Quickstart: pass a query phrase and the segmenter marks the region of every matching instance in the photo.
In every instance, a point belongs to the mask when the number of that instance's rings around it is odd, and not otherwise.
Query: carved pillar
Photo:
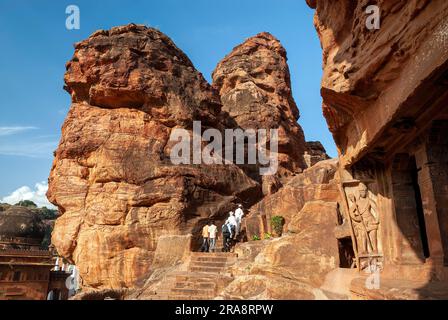
[[[448,265],[448,134],[448,121],[434,121],[432,127],[428,130],[424,145],[416,154],[416,161],[420,169],[419,174],[419,184],[421,189],[428,240],[430,248],[430,256],[432,260]]]
[[[394,236],[397,248],[396,262],[400,264],[421,264],[425,262],[424,245],[423,245],[421,225],[419,218],[419,208],[421,201],[420,196],[416,188],[416,183],[413,178],[417,173],[416,162],[414,158],[408,154],[399,154],[395,156],[392,166],[392,181],[393,199],[397,229]]]
[[[418,175],[418,179],[421,192],[423,209],[424,213],[428,243],[430,254],[430,259],[437,263],[437,262],[442,263],[443,257],[443,250],[439,224],[437,213],[436,201],[435,197],[434,188],[431,177],[431,166],[428,162],[426,146],[425,146],[415,153],[417,165],[419,169]]]

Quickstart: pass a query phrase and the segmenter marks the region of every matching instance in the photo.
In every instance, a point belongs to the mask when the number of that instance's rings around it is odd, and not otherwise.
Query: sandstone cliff
[[[406,1],[393,0],[363,1],[340,0],[336,1],[318,0],[306,0],[309,5],[316,9],[314,22],[323,50],[323,77],[322,82],[323,112],[341,155],[341,165],[346,166],[353,164],[368,152],[374,157],[381,157],[392,153],[406,142],[400,134],[414,126],[419,127],[418,119],[422,114],[417,110],[419,102],[426,103],[430,91],[428,84],[424,88],[424,81],[437,82],[430,73],[445,64],[448,45],[446,38],[448,26],[448,2],[424,0]],[[366,23],[373,13],[365,11],[371,3],[378,7],[379,29],[367,28]],[[384,133],[389,137],[387,141],[379,141],[379,136]],[[442,95],[443,87],[438,94]]]
[[[231,269],[235,279],[222,291],[221,296],[226,299],[327,299],[327,294],[322,288],[328,273],[338,268],[340,263],[338,244],[334,231],[338,223],[339,207],[341,201],[338,189],[339,178],[337,174],[337,160],[327,160],[319,163],[295,177],[286,185],[275,194],[268,196],[255,206],[251,208],[251,216],[247,221],[247,228],[254,232],[254,218],[261,214],[271,217],[275,215],[283,215],[286,219],[284,235],[280,238],[244,243],[237,246],[238,262]]]
[[[140,280],[146,279],[153,271],[154,255],[159,237],[167,235],[199,235],[204,221],[211,217],[220,222],[236,202],[252,205],[260,199],[266,184],[257,173],[232,164],[220,165],[173,165],[169,156],[174,143],[169,139],[173,129],[181,128],[191,132],[194,120],[201,121],[203,129],[215,128],[222,132],[226,128],[280,128],[280,158],[283,176],[300,171],[306,166],[303,159],[305,144],[301,128],[297,125],[298,111],[291,95],[290,83],[285,51],[278,41],[269,34],[260,34],[239,47],[219,65],[214,75],[216,91],[209,85],[188,59],[167,36],[154,29],[135,25],[129,25],[96,32],[86,40],[76,44],[74,57],[68,62],[65,76],[66,90],[71,94],[72,104],[62,129],[62,137],[56,153],[49,180],[48,198],[59,208],[61,216],[56,222],[52,240],[59,253],[77,265],[85,286],[95,288],[113,288],[132,287]],[[267,193],[275,192],[279,184],[278,177],[269,182]],[[244,59],[238,61],[238,56],[244,53]],[[238,66],[234,71],[230,65]],[[192,248],[198,245],[192,241]]]
[[[266,232],[272,233],[270,225],[270,221],[272,217],[277,215],[282,216],[285,220],[285,226],[293,221],[297,215],[308,202],[317,201],[332,203],[340,203],[338,186],[335,179],[336,165],[337,161],[335,159],[320,162],[302,173],[294,177],[277,192],[267,196],[250,208],[250,214],[245,221],[249,240],[255,235],[262,236]],[[265,216],[266,227],[260,229],[260,215]],[[335,219],[330,223],[335,223]]]
[[[280,167],[276,176],[280,178],[290,176],[294,173],[300,173],[306,166],[303,157],[306,147],[303,131],[297,122],[299,115],[299,111],[292,96],[289,70],[286,51],[279,41],[269,33],[261,33],[248,39],[242,44],[237,47],[219,63],[213,74],[213,85],[219,92],[224,110],[235,120],[235,126],[244,129],[278,129],[278,159]]]
[[[62,130],[62,137],[55,158],[49,181],[48,197],[63,213],[56,223],[52,239],[59,253],[72,261],[78,266],[85,285],[95,287],[130,287],[141,277],[146,277],[151,271],[151,263],[158,237],[165,234],[197,233],[196,226],[202,219],[223,214],[230,203],[242,197],[256,198],[260,186],[235,165],[172,165],[169,158],[171,145],[168,141],[173,128],[191,129],[193,120],[201,120],[203,126],[221,127],[219,120],[221,106],[219,98],[186,56],[164,35],[154,29],[131,25],[98,32],[75,46],[76,50],[65,75],[66,89],[72,96],[72,104]]]
[[[327,275],[339,267],[340,261],[338,242],[335,236],[335,228],[338,224],[339,207],[340,199],[338,189],[337,160],[328,160],[315,165],[295,177],[275,194],[268,196],[251,209],[252,215],[247,222],[247,228],[259,235],[261,230],[254,231],[254,216],[263,215],[283,215],[287,218],[283,237],[243,243],[239,243],[235,248],[236,255],[221,253],[208,253],[197,256],[190,254],[186,256],[182,252],[182,245],[173,239],[163,238],[160,243],[168,243],[179,252],[178,256],[183,258],[177,266],[165,263],[141,288],[131,291],[126,295],[125,299],[241,299],[245,300],[268,299],[326,299],[334,296],[326,290]],[[347,292],[342,292],[341,297],[347,297]],[[345,269],[351,274],[354,269]],[[163,255],[159,249],[157,255]]]

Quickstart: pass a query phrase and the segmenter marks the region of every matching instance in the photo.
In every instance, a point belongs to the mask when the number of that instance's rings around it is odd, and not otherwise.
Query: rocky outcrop
[[[37,240],[37,244],[44,239],[45,225],[43,219],[43,217],[37,209],[30,209],[25,207],[19,206],[1,205],[0,214],[0,238],[17,238],[25,240]]]
[[[338,243],[334,233],[334,228],[338,224],[339,206],[341,200],[338,190],[337,161],[329,160],[320,163],[295,177],[286,185],[276,193],[265,198],[251,209],[251,215],[246,221],[249,238],[254,231],[263,237],[263,232],[270,232],[270,217],[277,215],[285,218],[284,236],[280,238],[245,243],[237,245],[238,261],[232,268],[235,279],[221,294],[222,298],[231,299],[325,299],[326,295],[319,288],[323,285],[326,275],[331,271],[339,267],[339,258]],[[260,225],[260,217],[264,217],[265,222]]]
[[[85,286],[95,288],[113,288],[130,287],[150,274],[158,239],[163,236],[197,234],[204,220],[211,218],[220,221],[235,202],[244,201],[248,206],[259,200],[262,194],[274,193],[281,186],[280,177],[301,171],[305,166],[303,155],[306,146],[300,126],[296,123],[299,113],[292,97],[285,50],[275,38],[265,33],[250,39],[236,49],[220,63],[214,74],[216,90],[209,85],[188,59],[170,39],[155,29],[134,25],[129,25],[96,32],[86,40],[76,44],[74,57],[68,62],[65,77],[66,89],[72,97],[72,104],[62,130],[62,138],[56,153],[49,180],[48,198],[58,207],[62,215],[56,222],[52,240],[59,253],[77,265]],[[218,165],[172,165],[170,154],[177,141],[171,141],[170,136],[174,129],[185,129],[192,135],[193,121],[201,121],[202,130],[213,128],[221,132],[226,128],[259,129],[279,128],[279,145],[280,175],[261,178],[259,173],[234,164]]]
[[[301,211],[305,204],[311,201],[318,201],[334,203],[340,202],[340,198],[338,186],[334,179],[337,168],[337,160],[332,159],[318,163],[311,168],[307,169],[301,174],[294,177],[276,193],[266,196],[259,202],[249,209],[250,214],[245,220],[248,238],[251,239],[255,236],[263,237],[265,233],[272,233],[272,229],[270,225],[271,218],[277,215],[282,216],[285,220],[285,225],[289,224],[297,213]]]
[[[305,162],[308,167],[312,167],[313,166],[319,162],[324,161],[330,159],[330,158],[326,152],[326,151],[322,144],[318,141],[310,141],[306,142],[306,147],[307,147],[305,151],[304,158]]]
[[[211,218],[219,223],[236,202],[243,202],[248,207],[260,200],[263,194],[273,194],[295,174],[307,167],[304,157],[305,150],[312,150],[305,142],[302,130],[297,123],[299,112],[291,94],[289,70],[286,61],[286,52],[278,40],[268,33],[261,33],[235,48],[218,66],[213,75],[213,87],[208,84],[188,59],[167,36],[154,29],[135,25],[129,25],[96,32],[86,40],[76,44],[74,57],[68,62],[65,76],[66,90],[71,94],[72,104],[62,129],[62,136],[50,174],[48,197],[58,207],[61,214],[55,225],[52,241],[61,255],[78,266],[85,289],[129,288],[158,277],[152,272],[174,267],[183,261],[185,252],[195,248],[203,222]],[[226,129],[279,129],[279,169],[276,175],[261,177],[257,166],[226,164],[205,165],[173,164],[169,155],[178,141],[170,141],[174,129],[184,129],[192,136],[193,121],[201,121],[202,132],[213,127],[222,133]],[[163,254],[166,247],[177,249],[169,254]]]
[[[279,169],[276,176],[281,179],[300,172],[307,167],[303,158],[306,147],[303,131],[297,122],[299,115],[299,111],[292,96],[289,69],[287,62],[286,51],[279,41],[269,33],[260,33],[237,47],[219,63],[213,74],[213,86],[219,91],[224,111],[228,113],[234,121],[234,126],[243,129],[278,129],[278,153]],[[276,184],[271,180],[264,183],[271,185]]]
[[[163,235],[198,233],[197,224],[210,217],[219,218],[232,202],[244,197],[257,199],[260,186],[235,165],[173,165],[169,158],[173,142],[168,141],[174,128],[191,130],[193,120],[200,120],[204,130],[209,127],[221,129],[219,97],[187,58],[168,37],[154,29],[133,25],[96,32],[86,40],[76,44],[74,56],[68,64],[65,76],[66,90],[71,94],[72,104],[62,130],[62,137],[56,153],[49,180],[48,199],[58,207],[62,215],[56,222],[52,240],[59,253],[77,265],[85,286],[97,288],[116,288],[132,286],[139,278],[149,276],[158,238]]]
[[[340,161],[343,166],[350,166],[368,153],[375,157],[391,154],[406,143],[404,136],[410,129],[423,127],[425,119],[419,109],[419,105],[429,105],[424,107],[426,113],[437,112],[435,101],[429,101],[431,95],[442,96],[445,90],[441,85],[446,77],[442,72],[447,59],[448,2],[424,0],[413,1],[381,0],[375,2],[343,0],[336,1],[318,0],[307,0],[308,5],[316,9],[314,22],[323,48],[323,77],[322,82],[323,112],[341,155]],[[379,29],[368,27],[367,23],[373,20],[373,11],[366,10],[372,3],[378,8]],[[442,73],[441,78],[437,79],[436,73]],[[386,135],[388,139],[379,139]]]
[[[333,231],[339,220],[339,195],[336,191],[339,178],[336,173],[337,161],[329,160],[318,164],[298,175],[276,193],[265,198],[275,198],[278,203],[274,206],[274,201],[270,200],[271,206],[256,206],[251,209],[252,215],[258,214],[267,216],[282,215],[286,217],[285,231],[282,237],[236,244],[235,253],[193,253],[188,257],[178,264],[159,269],[142,287],[129,294],[125,299],[190,299],[184,295],[188,291],[193,299],[240,299],[244,300],[267,299],[328,299],[330,296],[324,288],[328,274],[337,269],[340,263],[338,242]],[[285,204],[281,203],[287,193],[295,194],[299,200]],[[295,199],[292,195],[289,200]]]
[[[51,241],[51,235],[57,214],[56,210],[45,208],[39,208],[32,202],[27,206],[23,206],[26,202],[21,205],[12,205],[0,203],[0,242],[3,242],[3,247],[8,248],[8,247],[26,249],[34,248],[47,250]],[[14,238],[21,239],[11,245],[11,240]]]
[[[447,202],[446,188],[448,181],[446,174],[439,173],[446,167],[447,142],[448,66],[448,2],[424,0],[406,1],[394,0],[362,1],[340,0],[336,1],[316,0],[307,2],[315,11],[315,24],[323,50],[323,77],[322,82],[323,112],[338,148],[340,168],[342,196],[345,200],[346,220],[336,231],[342,243],[347,244],[347,226],[351,225],[353,250],[359,270],[376,273],[377,279],[355,279],[349,286],[354,297],[364,299],[437,299],[446,294],[448,247],[446,222],[446,207],[439,204]],[[367,204],[368,210],[361,212],[362,203]],[[370,227],[363,224],[370,219]],[[381,274],[381,284],[377,283]]]
[[[263,208],[265,215],[283,215],[286,219],[283,237],[240,243],[235,247],[235,254],[223,253],[191,254],[190,259],[184,259],[184,263],[173,267],[160,268],[160,273],[154,276],[141,288],[129,295],[126,299],[160,299],[164,298],[181,299],[186,292],[190,292],[194,299],[240,299],[244,300],[261,299],[327,299],[331,297],[328,292],[327,276],[339,267],[340,262],[338,242],[334,234],[335,227],[338,223],[340,197],[337,190],[338,177],[336,173],[337,161],[330,160],[319,164],[299,175],[275,194],[266,198],[276,198],[277,206],[273,199],[268,201],[272,204]],[[287,197],[287,193],[298,196],[296,201],[293,196]],[[260,212],[255,211],[256,206],[251,209],[253,215]],[[226,275],[225,281],[217,281]],[[199,264],[200,268],[190,268]],[[330,287],[331,292],[337,290]]]

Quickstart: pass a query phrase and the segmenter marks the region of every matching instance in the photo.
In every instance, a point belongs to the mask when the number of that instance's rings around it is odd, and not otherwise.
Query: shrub
[[[285,222],[285,219],[281,216],[275,216],[271,218],[271,225],[273,230],[277,235],[281,235],[283,231],[283,226]]]
[[[44,208],[39,209],[40,213],[41,213],[43,218],[47,220],[55,220],[58,216],[58,211],[56,210],[50,209],[46,207],[42,207]]]
[[[260,240],[260,237],[257,235],[253,235],[252,238],[253,241],[257,241]]]

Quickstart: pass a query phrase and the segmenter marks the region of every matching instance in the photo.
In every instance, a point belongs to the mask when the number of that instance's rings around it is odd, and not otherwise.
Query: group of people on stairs
[[[241,230],[241,222],[244,215],[243,207],[240,203],[235,211],[236,212],[230,211],[229,216],[225,222],[221,227],[222,238],[223,242],[222,252],[230,252],[232,245],[238,238],[240,234]],[[203,227],[202,232],[202,237],[203,239],[201,248],[201,252],[215,252],[218,229],[214,223],[215,222],[211,221]]]

